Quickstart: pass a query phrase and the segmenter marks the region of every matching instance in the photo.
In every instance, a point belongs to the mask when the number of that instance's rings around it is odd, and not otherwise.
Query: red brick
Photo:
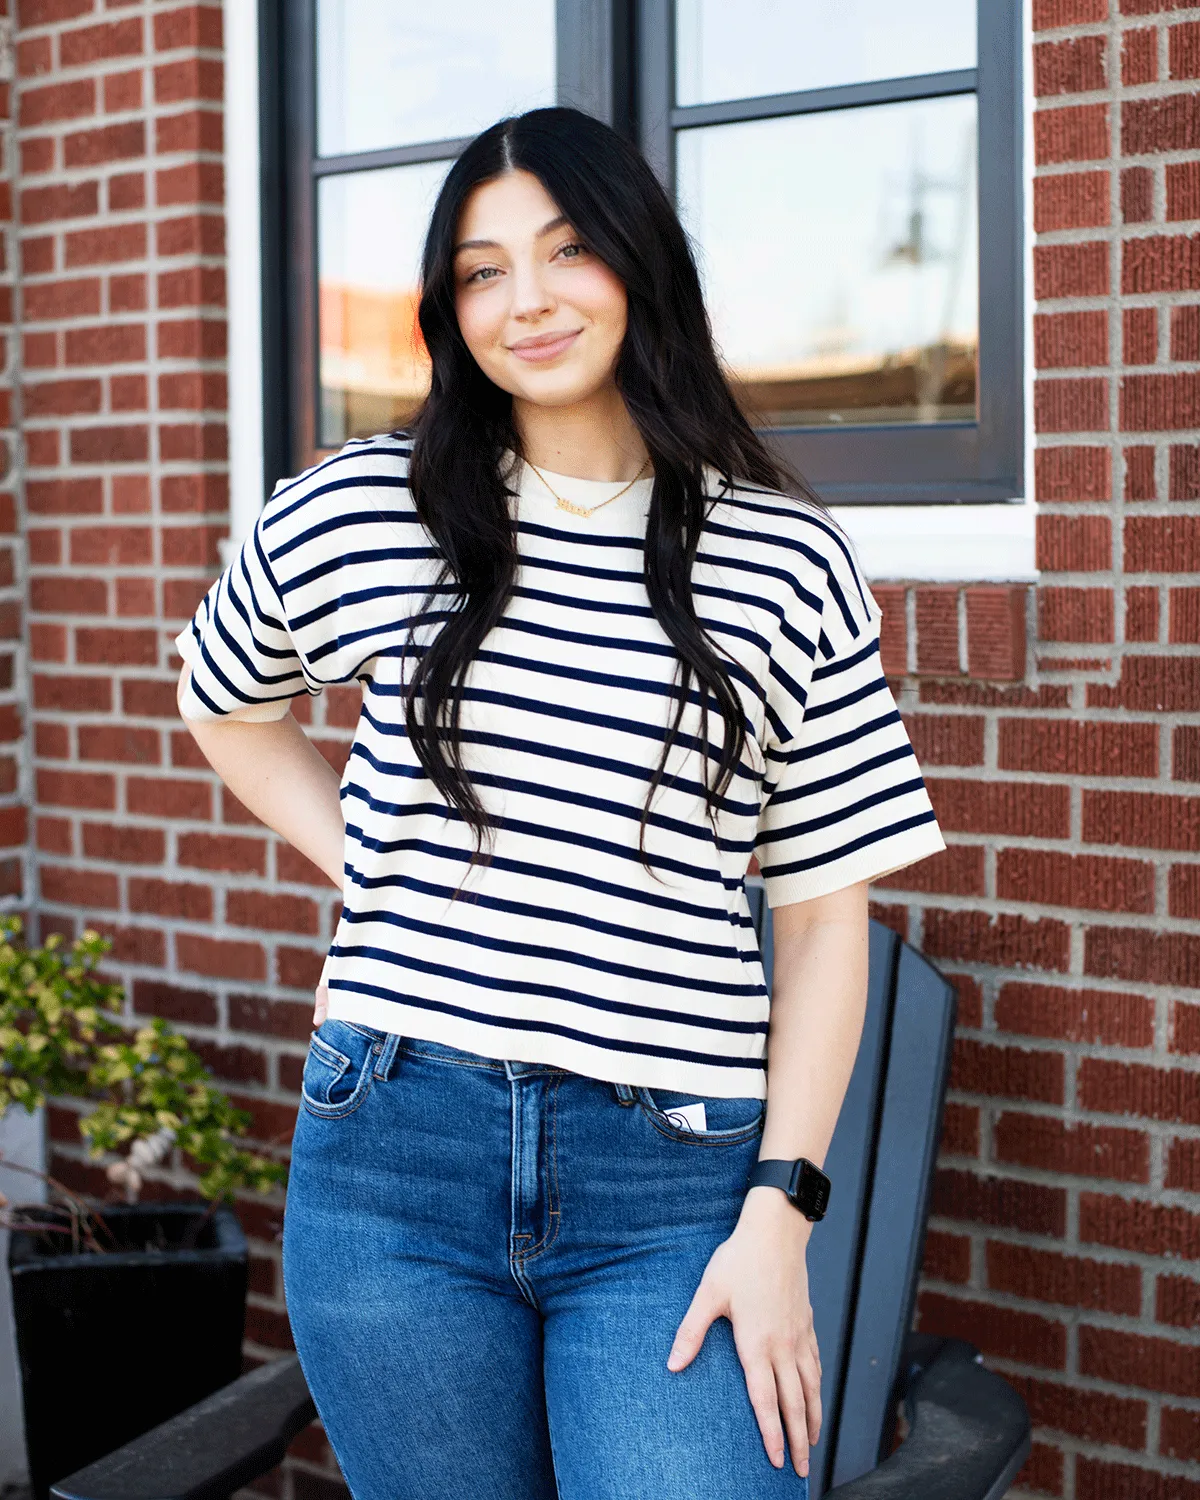
[[[55,139],[51,137],[23,138],[19,143],[22,175],[28,176],[53,170],[55,163]]]
[[[1168,31],[1168,70],[1171,79],[1192,79],[1200,77],[1200,24],[1192,22],[1170,27]]]
[[[98,183],[93,180],[71,184],[60,184],[23,190],[20,197],[20,217],[23,225],[56,222],[66,219],[93,216],[99,212]]]
[[[1167,1256],[1185,1259],[1200,1259],[1200,1215],[1181,1208],[1143,1201],[1085,1192],[1080,1194],[1079,1215],[1079,1237],[1081,1242],[1102,1244],[1147,1255]]]
[[[112,699],[110,682],[106,678],[84,676],[35,674],[33,681],[33,700],[35,708],[47,710],[70,710],[76,712],[110,712]]]
[[[1122,661],[1120,683],[1115,689],[1097,684],[1089,684],[1087,699],[1089,706],[1141,710],[1193,712],[1200,695],[1200,663],[1190,656],[1169,657],[1135,656],[1126,655]]]
[[[65,332],[65,360],[68,365],[96,364],[100,365],[145,360],[147,356],[145,324],[119,324],[107,323],[88,327],[69,328]]]
[[[1108,317],[1106,310],[1089,311],[1034,315],[1034,350],[1035,366],[1039,368],[1079,368],[1109,364]]]
[[[1200,1055],[1200,1005],[1191,1005],[1177,1001],[1172,1004],[1172,1033],[1168,1050],[1174,1053]],[[1200,870],[1200,866],[1181,867],[1192,870]],[[1189,915],[1191,912],[1183,912],[1178,915]]]
[[[183,61],[164,64],[154,68],[155,102],[165,104],[203,100],[218,102],[223,99],[223,69],[220,61],[204,58],[189,58]]]
[[[252,1083],[266,1086],[267,1081],[267,1059],[262,1052],[244,1045],[224,1045],[208,1040],[192,1039],[192,1047],[217,1079],[229,1083],[237,1084]]]
[[[1109,288],[1109,247],[1106,241],[1091,241],[1086,243],[1034,247],[1035,298],[1039,301],[1057,298],[1107,295]]]
[[[1023,782],[938,778],[928,778],[927,785],[942,827],[948,831],[976,834],[992,833],[1053,838],[1069,837],[1069,787]]]
[[[113,463],[146,462],[149,451],[148,429],[144,426],[97,426],[72,429],[70,433],[70,453],[72,463]]]
[[[951,911],[931,908],[926,911],[923,951],[931,957],[990,964],[1010,968],[1028,967],[1065,972],[1069,966],[1070,930],[1066,923],[1047,918],[1036,920],[1013,914],[991,915],[985,912],[967,910]]]
[[[1116,1330],[1091,1327],[1085,1324],[1079,1328],[1079,1373],[1130,1386],[1190,1397],[1200,1390],[1200,1346],[1186,1346],[1167,1339]]]
[[[1066,1329],[1063,1324],[1041,1315],[930,1291],[919,1293],[917,1326],[920,1331],[969,1340],[988,1355],[1052,1369],[1065,1369],[1066,1351]]]
[[[1170,501],[1200,499],[1200,447],[1189,445],[1173,445],[1169,448],[1169,479],[1168,496]]]
[[[266,843],[262,839],[241,837],[229,834],[186,833],[178,836],[177,855],[179,864],[197,868],[266,875]]]
[[[943,1118],[940,1151],[945,1154],[978,1157],[980,1141],[980,1107],[951,1100],[946,1103]]]
[[[147,233],[145,225],[137,222],[111,225],[100,228],[75,231],[64,235],[64,263],[67,268],[124,262],[144,258],[147,252]]]
[[[306,1041],[311,1029],[312,1003],[298,1003],[265,997],[233,994],[228,997],[229,1025],[234,1031],[243,1031],[300,1042]]]
[[[1107,104],[1088,105],[1042,109],[1036,112],[1033,118],[1035,161],[1038,166],[1062,162],[1097,160],[1107,158],[1111,151],[1109,112]]]
[[[1009,1097],[1061,1104],[1064,1097],[1064,1059],[1060,1052],[996,1046],[959,1036],[954,1043],[949,1086],[958,1091]]]
[[[143,45],[143,26],[138,17],[64,31],[59,36],[59,50],[60,62],[63,67],[78,67],[112,58],[133,56],[141,53]]]
[[[1172,733],[1172,776],[1176,781],[1200,782],[1200,727],[1192,726],[1179,726]]]
[[[111,212],[123,212],[143,208],[146,202],[145,175],[141,172],[136,171],[128,173],[115,174],[108,179],[108,205]]]
[[[197,474],[163,474],[160,484],[160,498],[164,511],[172,513],[223,512],[229,508],[228,477],[222,474],[201,473]]]
[[[1159,626],[1159,594],[1156,587],[1129,587],[1125,592],[1125,609],[1124,632],[1125,640],[1133,642],[1154,642],[1158,640]]]
[[[1200,426],[1200,373],[1178,373],[1180,374],[1126,375],[1119,382],[1120,427],[1122,431],[1161,431]]]
[[[156,225],[157,248],[161,256],[208,254],[216,255],[224,253],[224,218],[215,214],[194,214],[162,221]]]
[[[109,280],[109,309],[114,313],[144,311],[148,305],[147,278],[143,272],[125,275],[110,275]]]
[[[104,108],[107,113],[121,113],[141,109],[143,104],[142,73],[140,69],[114,73],[106,73],[103,77]]]
[[[1080,1062],[1077,1079],[1079,1103],[1082,1108],[1103,1113],[1128,1115],[1187,1124],[1200,1124],[1200,1075],[1180,1069],[1155,1068],[1142,1063],[1122,1063],[1106,1059],[1084,1057]]]
[[[95,110],[95,84],[91,78],[82,78],[23,90],[20,95],[19,122],[23,128],[53,123],[92,114]]]
[[[125,680],[121,686],[123,711],[137,716],[163,718],[178,722],[178,707],[176,699],[176,681]]]
[[[1152,913],[1154,909],[1154,866],[1134,860],[1072,855],[1055,851],[1009,848],[997,850],[996,895],[1002,900],[1118,912]]]
[[[26,504],[36,514],[50,514],[75,515],[100,513],[103,508],[103,484],[99,477],[82,479],[58,478],[51,480],[28,480],[26,488]]]
[[[193,109],[177,114],[159,117],[155,123],[155,149],[159,156],[176,153],[204,151],[218,153],[223,150],[223,121],[221,113],[213,109]]]
[[[1183,163],[1168,163],[1165,170],[1167,208],[1166,217],[1169,223],[1200,218],[1200,162],[1191,161]]]
[[[159,324],[157,330],[158,355],[163,358],[180,359],[217,359],[225,357],[227,350],[226,326],[223,321],[196,318],[177,322]]]
[[[177,960],[182,969],[218,978],[261,981],[266,979],[266,956],[261,944],[249,941],[234,941],[208,938],[195,934],[181,932],[176,934],[175,940]]]
[[[305,934],[316,935],[319,929],[319,911],[316,903],[307,898],[292,895],[241,890],[230,890],[226,899],[226,918],[231,925]]]
[[[1160,1425],[1159,1452],[1169,1457],[1184,1461],[1200,1462],[1200,1411],[1182,1409],[1164,1405],[1161,1410]]]
[[[1088,929],[1085,933],[1085,972],[1089,975],[1135,982],[1200,988],[1200,936],[1179,932],[1154,933],[1143,929],[1106,928]]]
[[[1021,1488],[1048,1495],[1059,1496],[1064,1495],[1064,1454],[1058,1449],[1040,1440],[1033,1440],[1026,1460],[1017,1474],[1015,1484]]]
[[[1110,222],[1111,213],[1110,202],[1111,194],[1109,173],[1101,171],[1091,171],[1036,178],[1033,183],[1034,201],[1034,229],[1038,233],[1067,229],[1107,226]]]
[[[146,149],[145,126],[143,121],[133,120],[68,134],[63,140],[64,166],[72,170],[93,165],[99,165],[144,156]]]
[[[1034,393],[1035,431],[1048,433],[1067,432],[1073,433],[1105,431],[1109,426],[1108,380],[1102,378],[1067,378],[1063,379],[1042,379],[1035,382]],[[1159,377],[1166,379],[1179,377]]]
[[[109,566],[147,565],[153,561],[153,534],[148,527],[114,526],[76,527],[70,532],[70,559],[73,564]]]
[[[1144,1449],[1146,1440],[1147,1406],[1146,1401],[1109,1394],[1006,1371],[1005,1378],[1022,1396],[1035,1427],[1048,1428],[1087,1440],[1114,1444],[1136,1450]]]
[[[1123,86],[1131,87],[1157,81],[1158,75],[1158,34],[1155,27],[1129,29],[1122,35],[1121,80]]]
[[[160,10],[154,17],[154,48],[159,53],[182,48],[197,48],[202,47],[218,49],[222,46],[222,9],[215,5],[191,4],[171,10]]]
[[[80,808],[111,810],[115,807],[115,782],[112,775],[104,773],[69,771],[53,771],[45,769],[37,771],[36,781],[38,801],[46,804]]]
[[[1033,0],[1032,23],[1035,31],[1050,29],[1083,23],[1100,22],[1108,19],[1109,0]]]
[[[881,878],[873,883],[884,889],[894,889],[939,894],[969,895],[982,896],[986,893],[984,870],[984,850],[977,847],[954,845],[920,862]]]
[[[1200,1139],[1173,1138],[1168,1144],[1164,1185],[1167,1189],[1178,1188],[1191,1192],[1200,1191]]]
[[[1157,498],[1155,467],[1155,451],[1153,447],[1126,447],[1123,451],[1126,472],[1124,494],[1126,500],[1153,500]]]
[[[976,715],[934,715],[922,713],[905,717],[904,723],[919,761],[924,765],[948,765],[971,766],[983,764],[985,719]]]
[[[117,876],[107,873],[58,867],[43,863],[39,871],[40,893],[42,899],[51,904],[79,906],[89,910],[118,908],[120,903]]]
[[[952,1235],[935,1230],[929,1230],[925,1239],[922,1272],[924,1277],[965,1284],[970,1279],[970,1241],[966,1236]]]
[[[227,456],[227,431],[224,421],[165,424],[160,424],[160,456],[166,461],[224,460]]]
[[[1149,1182],[1149,1138],[1145,1133],[1113,1127],[1069,1124],[1051,1117],[1005,1112],[1000,1115],[994,1124],[994,1148],[997,1161],[1060,1174],[1080,1175],[1138,1183]],[[1126,1310],[1137,1313],[1136,1297],[1134,1307]]]
[[[161,864],[165,857],[165,835],[161,829],[136,826],[122,826],[109,824],[85,823],[82,828],[83,850],[86,857],[122,863],[147,864]]]
[[[1090,35],[1053,42],[1038,43],[1033,48],[1034,71],[1034,94],[1039,97],[1097,91],[1106,87],[1105,37]]]
[[[1148,155],[1166,151],[1194,150],[1200,148],[1200,100],[1192,93],[1181,93],[1170,97],[1127,100],[1121,104],[1121,149],[1124,156]]]
[[[1166,291],[1184,291],[1200,287],[1200,235],[1186,236],[1151,235],[1125,240],[1122,245],[1122,260],[1121,291],[1127,294],[1142,294]]]
[[[1137,516],[1128,518],[1125,524],[1124,567],[1129,572],[1200,572],[1200,516],[1174,515],[1162,517]]]
[[[1141,1302],[1141,1270],[1137,1266],[1116,1264],[989,1240],[986,1247],[987,1283],[989,1288],[1027,1299],[1105,1311],[1119,1315],[1138,1316]]]
[[[1001,681],[1020,681],[1025,675],[1026,647],[1025,619],[1027,590],[1022,586],[996,586],[972,585],[965,590],[967,637],[967,669],[971,677]]]
[[[173,270],[160,272],[157,279],[159,309],[191,308],[205,306],[226,307],[226,279],[223,269],[213,266],[188,266]]]
[[[1156,724],[1072,719],[1041,719],[1004,717],[998,722],[998,769],[1080,776],[1156,777],[1158,773],[1158,730]],[[1048,836],[1059,836],[1047,829]]]
[[[298,949],[281,946],[277,950],[278,983],[288,988],[312,991],[316,986],[324,961],[324,954],[307,949]]]
[[[1200,641],[1200,589],[1171,589],[1169,596],[1169,641],[1174,644],[1194,644]]]
[[[99,412],[101,405],[101,385],[97,379],[65,379],[53,381],[27,382],[24,387],[26,413],[31,419],[59,415],[69,415]]]
[[[1037,448],[1034,456],[1037,499],[1046,502],[1084,501],[1101,501],[1110,499],[1112,492],[1112,453],[1108,447],[1071,447]]]
[[[156,665],[158,660],[158,632],[153,630],[106,627],[89,627],[75,629],[76,659],[80,664],[143,665]]]
[[[79,730],[79,759],[86,761],[117,761],[150,765],[160,764],[160,739],[157,731],[117,724],[113,725],[82,725]]]
[[[1037,567],[1049,572],[1065,571],[1080,572],[1108,571],[1112,566],[1111,522],[1107,516],[1068,516],[1045,514],[1037,517]]]
[[[200,1025],[216,1026],[218,1019],[217,1001],[210,994],[180,987],[158,980],[136,979],[133,988],[133,1005],[136,1012],[142,1015],[159,1015],[169,1020]]]
[[[1152,1044],[1154,1027],[1154,1002],[1143,995],[1089,989],[1073,990],[1022,982],[1004,983],[995,1004],[995,1024],[1002,1031],[1079,1042],[1131,1047],[1146,1047]]]
[[[1159,1322],[1186,1329],[1200,1328],[1200,1283],[1182,1276],[1158,1275],[1156,1285],[1156,1318]]]
[[[204,922],[211,921],[213,916],[213,894],[210,888],[202,885],[156,879],[133,877],[128,882],[128,907],[131,912],[155,915],[163,917]]]
[[[1158,328],[1157,309],[1152,307],[1125,308],[1123,315],[1123,360],[1126,365],[1139,365],[1152,364],[1157,360]]]
[[[1151,169],[1143,167],[1131,167],[1121,171],[1119,180],[1121,220],[1127,224],[1148,223],[1153,217],[1154,178]]]
[[[97,316],[100,312],[100,283],[95,277],[25,285],[23,293],[23,314],[28,321],[55,320],[85,316]]]
[[[1083,793],[1083,838],[1085,842],[1194,852],[1200,849],[1200,798],[1128,791],[1107,791],[1087,788]]]
[[[1090,588],[1045,587],[1037,591],[1038,617],[1038,637],[1041,642],[1062,641],[1096,643],[1108,643],[1114,640],[1114,602],[1111,588]]]

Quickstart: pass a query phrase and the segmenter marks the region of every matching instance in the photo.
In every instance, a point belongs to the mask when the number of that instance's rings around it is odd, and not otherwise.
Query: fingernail
[[[681,1363],[681,1358],[679,1354],[673,1350],[668,1357],[667,1365],[668,1369],[673,1370],[678,1369]]]
[[[784,1455],[782,1451],[777,1452],[779,1453],[772,1454],[771,1459],[772,1464],[777,1468],[782,1468],[784,1463]]]

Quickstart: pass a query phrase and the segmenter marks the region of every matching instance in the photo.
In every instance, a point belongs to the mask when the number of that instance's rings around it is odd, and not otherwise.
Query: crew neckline
[[[521,515],[527,519],[535,516],[542,520],[549,516],[559,525],[593,528],[620,516],[626,525],[632,517],[645,517],[649,510],[654,481],[653,474],[634,481],[624,493],[610,499],[621,487],[619,482],[586,479],[537,466],[562,498],[587,508],[600,507],[593,516],[580,516],[559,506],[553,495],[530,464],[509,451],[506,473],[515,484]]]

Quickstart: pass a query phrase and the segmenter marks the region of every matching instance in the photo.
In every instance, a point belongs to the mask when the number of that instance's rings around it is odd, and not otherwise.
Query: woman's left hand
[[[811,1225],[776,1188],[750,1188],[734,1233],[716,1248],[675,1337],[667,1368],[680,1371],[695,1358],[712,1323],[721,1315],[731,1320],[737,1352],[768,1456],[775,1468],[784,1466],[784,1427],[796,1473],[807,1476],[810,1445],[817,1442],[821,1427],[820,1360],[813,1324],[805,1256]]]

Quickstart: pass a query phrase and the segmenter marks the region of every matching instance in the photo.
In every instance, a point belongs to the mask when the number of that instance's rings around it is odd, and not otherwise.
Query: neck
[[[514,398],[513,409],[514,421],[526,458],[537,467],[577,478],[616,482],[631,481],[647,461],[648,451],[615,385],[610,385],[584,401],[561,407],[541,405]]]

